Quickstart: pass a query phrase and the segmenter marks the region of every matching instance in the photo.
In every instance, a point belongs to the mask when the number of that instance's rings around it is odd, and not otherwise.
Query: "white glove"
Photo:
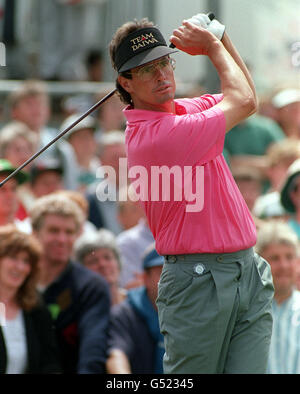
[[[222,39],[225,31],[225,25],[223,25],[215,19],[211,21],[207,15],[202,13],[203,14],[200,13],[195,15],[191,18],[187,20],[187,21],[203,28],[206,29],[212,33],[220,40]]]
[[[205,29],[207,29],[211,21],[207,15],[202,13],[200,13],[193,16],[189,19],[187,21],[201,27]]]

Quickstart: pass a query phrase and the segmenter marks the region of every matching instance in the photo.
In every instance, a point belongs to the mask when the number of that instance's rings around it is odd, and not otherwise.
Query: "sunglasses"
[[[174,59],[169,57],[165,57],[155,62],[147,64],[144,66],[139,67],[130,71],[131,75],[136,75],[136,77],[145,82],[150,80],[153,79],[158,69],[159,70],[164,70],[168,68],[172,68],[173,70],[175,69],[175,65],[176,63]]]

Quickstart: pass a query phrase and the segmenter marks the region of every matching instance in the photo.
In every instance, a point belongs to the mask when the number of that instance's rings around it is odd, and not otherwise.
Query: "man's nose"
[[[158,66],[157,66],[155,70],[155,77],[158,79],[165,79],[166,77],[166,69],[162,68]]]
[[[58,233],[58,237],[59,241],[64,242],[66,241],[68,237],[67,233],[66,233],[62,231]]]
[[[280,264],[281,268],[289,268],[291,265],[291,261],[289,261],[286,257],[285,259],[284,257],[280,259]]]

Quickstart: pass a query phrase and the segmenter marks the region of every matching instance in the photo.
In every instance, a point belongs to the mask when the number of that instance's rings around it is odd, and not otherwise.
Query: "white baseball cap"
[[[93,117],[89,115],[83,119],[78,123],[69,131],[64,135],[64,138],[68,139],[73,132],[83,129],[92,129],[94,132],[96,129],[96,123]],[[62,132],[63,131],[82,116],[82,114],[81,113],[77,113],[71,115],[63,121],[63,122],[60,128]]]
[[[300,89],[285,89],[283,90],[282,90],[273,97],[272,102],[273,106],[278,109],[295,102],[300,102]]]

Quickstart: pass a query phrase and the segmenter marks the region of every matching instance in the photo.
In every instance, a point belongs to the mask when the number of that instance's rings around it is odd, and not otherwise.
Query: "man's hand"
[[[212,33],[220,40],[222,40],[225,30],[225,26],[221,24],[218,20],[214,19],[211,21],[209,17],[205,14],[200,13],[195,15],[191,18],[187,20],[187,21],[203,28],[206,29]]]
[[[126,284],[125,288],[129,290],[130,289],[138,287],[144,285],[144,273],[140,273],[136,272],[134,274],[134,279],[133,279],[129,282]]]
[[[122,350],[116,349],[112,349],[106,362],[106,368],[107,374],[130,374],[132,373],[130,364],[129,360],[127,356]]]
[[[219,42],[213,34],[207,30],[188,21],[183,21],[181,26],[173,31],[173,35],[170,37],[170,41],[179,49],[191,55],[208,55],[213,46]]]

